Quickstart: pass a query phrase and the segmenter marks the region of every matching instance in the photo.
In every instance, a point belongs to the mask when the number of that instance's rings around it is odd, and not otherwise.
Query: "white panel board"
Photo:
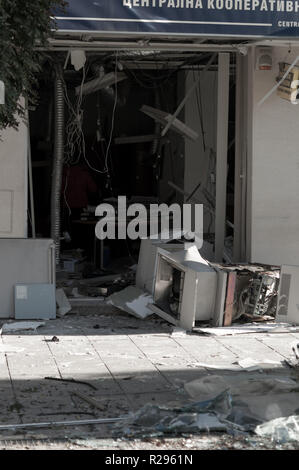
[[[253,79],[253,109],[252,124],[253,128],[252,143],[252,158],[247,167],[251,169],[248,177],[251,187],[249,193],[249,222],[250,232],[249,236],[251,257],[247,261],[276,265],[299,265],[299,219],[298,215],[299,201],[299,167],[298,106],[280,98],[275,91],[263,104],[259,105],[260,100],[274,87],[279,71],[279,62],[286,62],[291,64],[299,52],[299,47],[293,47],[289,53],[289,47],[273,47],[273,69],[269,71],[254,71],[254,59],[252,63],[251,75]]]
[[[27,191],[28,169],[27,159],[28,149],[28,129],[24,122],[20,122],[17,130],[10,128],[6,129],[0,133],[1,140],[0,141],[0,237],[23,238],[27,236]]]
[[[299,326],[299,291],[298,287],[299,283],[299,266],[282,266],[278,299],[276,322],[283,323],[293,323]]]

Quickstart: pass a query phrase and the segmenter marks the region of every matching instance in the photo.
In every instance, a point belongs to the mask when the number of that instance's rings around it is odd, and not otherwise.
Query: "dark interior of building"
[[[64,159],[61,192],[61,259],[67,258],[71,251],[80,249],[89,265],[88,274],[94,275],[115,265],[137,264],[140,241],[122,240],[107,241],[102,251],[97,249],[95,237],[95,226],[98,219],[95,215],[95,209],[102,201],[117,204],[117,196],[126,196],[129,203],[141,203],[148,207],[151,203],[182,204],[188,195],[184,195],[185,153],[186,135],[171,131],[161,139],[161,123],[142,111],[143,106],[162,110],[169,115],[173,114],[188,91],[185,85],[186,74],[191,73],[201,75],[211,57],[210,53],[165,53],[116,55],[87,55],[84,67],[76,71],[66,54],[49,55],[39,76],[38,89],[39,100],[30,106],[31,147],[36,235],[41,238],[48,238],[51,234],[51,197],[55,127],[55,97],[54,93],[55,69],[60,62],[63,78],[65,113],[64,138]],[[233,224],[234,214],[235,63],[232,54],[230,80],[229,140],[227,203],[227,218]],[[190,100],[196,100],[201,131],[204,137],[207,114],[203,112],[202,102],[205,92],[199,86]],[[111,77],[106,86],[86,92],[84,87],[97,77]],[[214,244],[213,220],[204,226],[205,240]],[[210,68],[217,75],[217,58]],[[233,231],[228,225],[227,232],[228,239],[232,237]],[[184,123],[185,115],[184,109],[178,117]],[[215,113],[215,107],[211,106],[209,113]],[[212,182],[215,175],[207,175]],[[199,151],[202,144],[198,138]],[[28,226],[32,226],[32,216]]]

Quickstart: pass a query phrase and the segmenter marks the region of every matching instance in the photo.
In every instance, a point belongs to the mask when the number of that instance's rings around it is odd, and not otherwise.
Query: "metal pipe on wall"
[[[51,236],[54,241],[56,249],[56,265],[59,265],[60,259],[60,241],[61,219],[61,195],[62,179],[64,156],[64,137],[65,113],[63,79],[61,67],[56,66],[55,91],[55,114],[54,112],[55,126],[54,153],[54,157],[52,177],[51,206]]]
[[[37,45],[36,50],[59,51],[68,51],[69,49],[78,47],[87,51],[116,51],[121,50],[129,52],[138,50],[142,52],[147,51],[147,52],[162,51],[195,51],[199,52],[203,51],[212,52],[238,52],[242,46],[245,49],[246,45],[238,44],[211,44],[176,42],[161,43],[138,41],[134,42],[124,41],[120,42],[106,41],[85,41],[69,39],[49,39],[49,45],[46,49],[43,45]]]

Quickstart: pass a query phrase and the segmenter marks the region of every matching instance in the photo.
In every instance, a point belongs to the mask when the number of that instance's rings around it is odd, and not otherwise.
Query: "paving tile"
[[[119,313],[113,316],[92,314],[88,315],[73,315],[49,322],[35,333],[31,332],[14,335],[4,335],[0,343],[8,348],[7,358],[9,371],[7,367],[5,355],[0,353],[0,422],[15,423],[21,419],[26,422],[57,421],[88,418],[90,413],[98,417],[119,416],[141,408],[146,403],[173,406],[191,401],[184,390],[184,383],[212,374],[231,374],[232,369],[237,373],[241,368],[233,364],[239,359],[249,357],[261,359],[283,360],[290,351],[291,343],[299,338],[299,334],[277,335],[267,335],[213,338],[196,335],[169,335],[169,328],[151,320],[142,321]],[[65,428],[41,430],[31,434],[36,437],[79,436],[83,429],[77,425],[74,429]],[[102,433],[105,438],[111,431],[112,427],[86,426],[83,434]],[[99,410],[74,395],[76,391],[101,403],[103,409]],[[45,380],[46,376],[84,381],[96,388],[83,384]],[[50,342],[53,336],[60,338],[58,343]],[[287,370],[283,369],[277,373],[285,374]]]
[[[291,335],[270,335],[267,337],[261,337],[260,341],[274,351],[285,358],[288,359],[292,358],[295,359],[292,349],[292,345],[296,343],[296,339]]]
[[[282,355],[274,351],[265,344],[261,342],[262,337],[258,335],[258,338],[251,337],[243,338],[239,337],[227,338],[217,338],[217,341],[221,344],[226,346],[240,359],[253,358],[259,361],[266,359],[280,361],[284,359]]]
[[[194,360],[200,363],[205,364],[217,365],[232,364],[237,358],[236,354],[226,347],[225,345],[213,338],[209,338],[193,335],[195,336],[189,336],[182,338],[176,338],[175,341],[183,347],[186,352],[194,358]]]
[[[10,378],[8,369],[7,368],[6,358],[3,359],[5,360],[1,363],[0,364],[0,387],[1,389],[1,384],[5,383],[10,382]]]
[[[120,359],[129,360],[140,359],[144,358],[144,354],[138,348],[128,337],[127,337],[117,342],[117,347],[115,340],[100,342],[102,341],[92,341],[93,346],[100,356],[104,361],[116,359],[116,360]]]

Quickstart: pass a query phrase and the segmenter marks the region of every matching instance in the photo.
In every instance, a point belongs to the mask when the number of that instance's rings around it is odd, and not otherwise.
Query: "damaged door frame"
[[[236,119],[235,142],[235,185],[234,208],[234,262],[249,262],[251,259],[251,208],[252,177],[251,158],[253,148],[252,135],[253,113],[252,105],[253,101],[252,97],[253,89],[253,75],[249,72],[253,69],[254,49],[249,49],[247,55],[236,54]]]
[[[215,247],[215,258],[219,261],[223,260],[226,219],[226,203],[227,169],[229,102],[230,53],[236,53],[237,77],[236,106],[236,143],[235,196],[234,261],[244,261],[248,259],[248,252],[247,248],[249,236],[246,221],[248,210],[246,206],[247,192],[247,142],[251,142],[248,138],[248,123],[247,108],[248,98],[247,94],[250,87],[249,79],[246,75],[248,61],[246,56],[241,56],[242,48],[239,44],[208,44],[204,41],[189,43],[157,42],[149,40],[132,42],[126,40],[114,42],[110,39],[103,37],[88,41],[71,38],[67,38],[57,34],[55,38],[50,40],[47,48],[37,46],[37,50],[46,50],[50,52],[68,52],[72,49],[80,49],[86,52],[101,53],[105,51],[116,52],[149,52],[158,51],[205,52],[218,53],[219,62],[218,89],[217,134],[217,167],[216,192],[215,230],[216,234]]]
[[[218,58],[218,86],[217,109],[217,126],[216,159],[216,201],[215,224],[215,262],[222,262],[223,258],[226,226],[226,213],[227,191],[227,177],[228,155],[228,138],[229,116],[229,93],[230,71],[230,53],[219,53]]]

